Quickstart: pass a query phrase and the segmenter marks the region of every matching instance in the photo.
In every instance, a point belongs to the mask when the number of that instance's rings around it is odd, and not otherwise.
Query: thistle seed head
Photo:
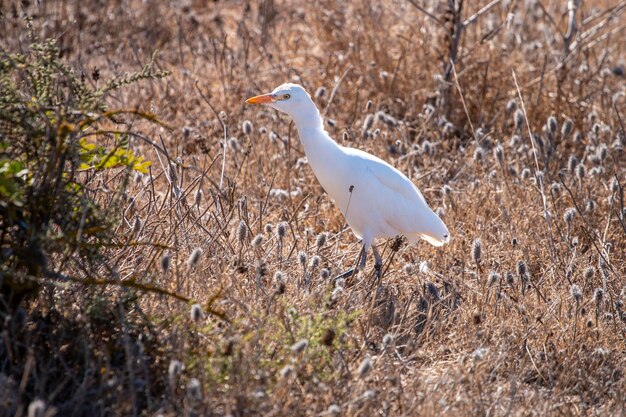
[[[357,373],[360,378],[365,378],[370,372],[372,368],[372,364],[371,360],[368,355],[362,361],[359,366],[357,370]]]
[[[291,351],[296,354],[300,354],[301,353],[307,348],[308,344],[308,340],[306,339],[302,339],[292,345],[291,347]]]
[[[566,139],[571,133],[573,129],[573,124],[572,120],[568,119],[565,119],[562,125],[561,130],[561,134],[562,138]]]
[[[169,271],[171,264],[171,254],[168,252],[166,252],[162,255],[160,264],[163,273],[167,273]]]
[[[288,223],[286,222],[282,222],[278,223],[276,231],[277,237],[281,240],[286,236],[286,232],[288,227]]]
[[[594,298],[596,305],[600,305],[602,303],[604,295],[604,292],[602,288],[596,288],[594,292]]]
[[[493,152],[496,159],[500,165],[502,165],[504,161],[504,151],[503,147],[499,144],[494,148]]]
[[[571,288],[570,289],[570,293],[572,297],[575,301],[579,303],[582,299],[582,292],[580,288],[577,284],[572,284]]]
[[[294,370],[293,366],[289,365],[285,365],[280,371],[280,377],[284,379],[284,378],[288,378],[289,376],[293,374]]]
[[[174,383],[177,377],[181,374],[183,364],[178,360],[174,359],[170,362],[168,369],[168,376],[170,383]]]
[[[514,123],[516,130],[521,132],[523,128],[524,122],[524,115],[521,109],[516,109],[514,113]]]
[[[242,244],[247,240],[248,232],[248,228],[244,220],[241,220],[238,225],[237,232],[237,239],[240,244]]]
[[[566,210],[563,217],[565,221],[570,226],[576,214],[576,209],[574,208],[570,208]]]
[[[310,267],[314,270],[315,270],[319,267],[320,263],[321,260],[319,256],[315,255],[311,257],[310,263]]]
[[[478,163],[479,163],[483,162],[484,158],[484,151],[482,147],[477,147],[474,152],[473,157],[474,161]]]
[[[320,272],[320,276],[323,280],[327,280],[330,276],[330,270],[326,268],[322,268]]]
[[[318,235],[316,239],[316,245],[318,249],[320,249],[324,247],[327,241],[327,238],[328,236],[326,232],[323,232]]]
[[[569,156],[567,168],[569,173],[570,172],[572,174],[576,173],[576,169],[579,163],[579,162],[576,156],[572,154],[570,157]]]
[[[472,258],[476,264],[479,264],[481,260],[482,254],[482,246],[480,238],[478,238],[474,240],[472,247],[472,253],[471,251]]]
[[[244,120],[242,124],[242,130],[244,134],[248,136],[252,133],[253,129],[253,124],[248,120]]]
[[[515,100],[516,99],[510,99],[506,104],[506,108],[505,106],[506,112],[507,114],[511,114],[513,112],[517,109],[517,104]]]
[[[192,252],[188,260],[188,264],[190,268],[196,268],[202,256],[203,252],[201,248],[195,248]]]
[[[262,245],[263,240],[263,236],[262,234],[258,234],[253,238],[252,242],[251,242],[253,247],[257,249]]]
[[[586,168],[584,164],[583,163],[579,163],[576,168],[576,175],[578,179],[582,181],[586,174]]]
[[[556,135],[556,133],[558,129],[558,124],[556,118],[553,116],[549,116],[547,124],[548,128],[552,135]]]
[[[489,275],[488,282],[488,286],[490,287],[497,284],[500,281],[501,277],[497,272],[493,271],[491,271]]]
[[[202,308],[200,304],[193,304],[191,307],[190,314],[191,320],[197,322],[203,317],[203,313]]]
[[[301,250],[298,254],[298,260],[300,264],[303,268],[306,267],[308,257],[306,253],[302,251]]]

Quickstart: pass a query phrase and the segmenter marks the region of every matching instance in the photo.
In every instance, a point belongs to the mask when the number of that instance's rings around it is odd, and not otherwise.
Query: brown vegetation
[[[148,175],[137,174],[125,190],[127,197],[114,224],[117,243],[106,248],[107,268],[83,269],[69,262],[60,272],[70,280],[36,275],[41,289],[4,318],[0,351],[0,414],[30,415],[37,407],[58,415],[362,415],[618,415],[626,413],[624,368],[626,364],[626,212],[623,188],[626,178],[624,73],[626,45],[624,3],[596,0],[588,2],[535,1],[445,2],[434,8],[425,1],[235,1],[231,2],[93,1],[15,2],[3,0],[0,45],[4,53],[27,49],[25,16],[31,16],[37,37],[57,39],[61,58],[91,87],[141,68],[158,49],[154,67],[171,71],[169,77],[132,84],[107,96],[108,106],[153,113],[165,126],[138,119],[131,126],[155,142],[133,141],[133,151],[152,162]],[[453,240],[442,248],[389,241],[379,247],[386,262],[381,287],[376,286],[371,265],[355,279],[337,285],[331,277],[350,266],[360,246],[306,164],[295,129],[286,116],[264,108],[244,106],[244,99],[288,81],[300,83],[311,93],[328,121],[327,130],[340,144],[362,148],[386,160],[410,177],[446,222]],[[125,176],[115,169],[93,173],[94,197],[105,207]]]

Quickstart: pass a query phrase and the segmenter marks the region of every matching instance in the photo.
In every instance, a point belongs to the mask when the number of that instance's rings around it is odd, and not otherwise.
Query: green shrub
[[[93,88],[59,59],[59,48],[54,40],[37,41],[31,31],[31,44],[27,53],[15,54],[0,49],[0,317],[15,309],[25,297],[36,294],[42,280],[78,280],[88,277],[106,265],[105,248],[115,243],[114,226],[119,219],[120,205],[124,199],[127,181],[133,170],[146,172],[149,163],[133,153],[130,147],[130,138],[138,135],[129,128],[117,130],[127,117],[148,119],[158,123],[154,116],[135,110],[109,110],[105,98],[109,92],[140,80],[165,77],[167,72],[153,70],[154,57],[140,72],[126,75],[106,82],[102,88]],[[99,205],[96,200],[96,175],[100,170],[123,170],[125,177],[106,205]]]

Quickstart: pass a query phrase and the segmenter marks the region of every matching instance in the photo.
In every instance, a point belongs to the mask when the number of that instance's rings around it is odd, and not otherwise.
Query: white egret
[[[355,235],[362,240],[362,247],[356,262],[358,271],[365,267],[368,250],[371,245],[375,259],[375,271],[380,278],[382,259],[374,243],[377,238],[386,238],[404,235],[411,244],[421,238],[435,246],[440,246],[449,241],[450,235],[445,224],[430,208],[418,188],[402,172],[375,156],[360,150],[339,145],[324,130],[322,118],[316,106],[304,88],[299,85],[288,83],[275,88],[273,92],[248,99],[246,103],[267,105],[291,116],[294,121],[309,164],[321,185],[339,208]],[[340,276],[350,276],[354,271],[350,270]]]

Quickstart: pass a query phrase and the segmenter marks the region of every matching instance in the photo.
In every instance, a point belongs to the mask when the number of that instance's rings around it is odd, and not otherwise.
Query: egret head
[[[245,101],[249,104],[264,104],[288,114],[295,119],[299,115],[305,115],[312,111],[317,111],[315,106],[310,96],[302,86],[290,83],[286,83],[279,86],[270,93],[256,96]]]

